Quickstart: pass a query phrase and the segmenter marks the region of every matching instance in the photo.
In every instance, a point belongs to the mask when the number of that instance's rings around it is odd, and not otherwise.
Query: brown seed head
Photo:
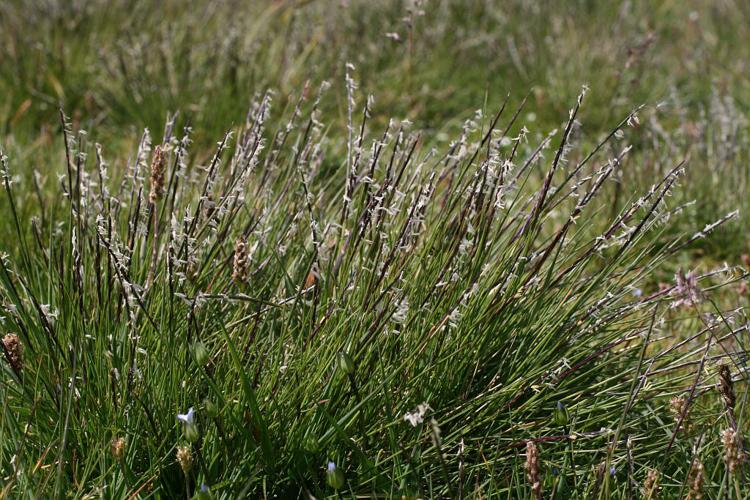
[[[690,489],[686,498],[688,500],[700,500],[703,498],[702,487],[704,479],[704,469],[702,463],[696,459],[693,463],[690,471],[689,478]]]
[[[122,460],[124,456],[125,450],[126,440],[122,437],[115,437],[111,442],[111,454],[118,462]]]
[[[23,346],[19,339],[18,335],[9,333],[4,336],[2,340],[3,347],[5,354],[7,360],[13,369],[19,375],[23,366]]]
[[[743,455],[738,445],[737,434],[733,429],[727,429],[722,432],[722,441],[724,448],[724,460],[730,474],[733,474],[739,466],[742,459],[743,459]]]
[[[525,467],[527,474],[527,478],[531,486],[532,491],[536,499],[542,499],[542,487],[540,475],[538,449],[534,442],[528,440],[526,447],[526,460]]]
[[[191,468],[193,463],[193,458],[192,453],[189,447],[185,446],[181,446],[177,448],[176,457],[177,461],[185,474],[187,474]]]
[[[163,151],[160,145],[157,145],[154,150],[151,166],[150,189],[149,200],[151,204],[155,204],[158,199],[160,199],[163,193],[165,173],[165,160]]]
[[[605,474],[606,468],[606,462],[601,462],[595,470],[595,481],[593,491],[592,498],[599,498],[599,493],[601,488],[604,481]]]
[[[733,383],[730,370],[727,365],[721,365],[719,372],[720,384],[719,389],[728,410],[733,412],[735,407],[736,399],[735,393],[733,387]]]
[[[675,423],[678,423],[684,411],[684,417],[682,420],[681,426],[676,431],[684,430],[685,432],[690,433],[692,429],[692,425],[689,418],[690,413],[687,399],[683,396],[675,396],[670,399],[669,406],[674,419]]]
[[[644,498],[651,500],[655,500],[656,498],[658,488],[657,484],[658,476],[658,471],[654,469],[649,469],[647,476],[644,482]]]
[[[240,238],[236,240],[233,264],[232,280],[236,283],[244,283],[247,279],[247,275],[248,253],[247,244],[244,238]]]

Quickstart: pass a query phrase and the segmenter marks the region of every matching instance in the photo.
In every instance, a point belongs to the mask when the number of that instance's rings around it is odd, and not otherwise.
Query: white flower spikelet
[[[412,412],[406,412],[403,416],[404,421],[409,422],[414,428],[420,424],[424,422],[424,417],[428,410],[432,410],[428,403],[425,402],[418,405],[416,410]]]

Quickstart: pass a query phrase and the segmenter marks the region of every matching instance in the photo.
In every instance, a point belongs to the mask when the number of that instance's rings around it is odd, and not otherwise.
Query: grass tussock
[[[501,492],[513,495],[594,495],[645,491],[668,490],[737,487],[744,457],[734,428],[716,436],[709,408],[737,404],[731,390],[734,373],[744,370],[742,338],[734,326],[742,312],[712,300],[717,290],[746,276],[741,269],[726,267],[703,274],[678,274],[674,284],[656,287],[651,277],[680,250],[706,234],[664,241],[664,228],[675,209],[668,201],[685,166],[679,161],[648,190],[600,225],[579,223],[608,209],[605,194],[626,162],[630,147],[616,141],[636,132],[637,113],[629,113],[594,147],[582,149],[577,118],[586,90],[580,94],[562,129],[536,138],[517,122],[521,110],[502,105],[494,116],[473,116],[446,150],[424,149],[425,138],[407,122],[394,120],[381,130],[369,125],[371,99],[358,110],[350,77],[346,149],[338,163],[318,109],[327,87],[306,89],[283,121],[270,120],[271,94],[259,97],[242,127],[224,135],[206,163],[191,156],[191,129],[170,118],[157,145],[147,130],[119,179],[114,177],[103,146],[65,124],[56,206],[42,206],[33,220],[14,217],[18,254],[3,257],[1,273],[4,321],[2,452],[7,491],[123,495],[217,496],[353,493],[453,497]],[[13,185],[12,161],[3,155],[5,190],[14,215],[29,199]],[[678,344],[664,342],[679,329],[688,338]],[[720,391],[716,390],[716,360],[723,360]],[[679,409],[670,418],[669,399],[681,397]],[[711,473],[695,472],[698,458]]]

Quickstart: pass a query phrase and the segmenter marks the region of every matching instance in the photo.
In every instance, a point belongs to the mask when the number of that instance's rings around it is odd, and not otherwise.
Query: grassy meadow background
[[[750,3],[739,1],[297,1],[8,1],[0,3],[0,145],[4,193],[0,203],[0,312],[3,354],[0,364],[0,496],[92,498],[390,497],[434,498],[746,498],[750,489],[745,458],[750,240]]]

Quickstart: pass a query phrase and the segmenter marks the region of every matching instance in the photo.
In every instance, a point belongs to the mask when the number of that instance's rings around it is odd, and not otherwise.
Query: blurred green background
[[[206,157],[224,132],[243,121],[253,97],[271,89],[275,94],[274,112],[281,114],[307,86],[312,93],[324,79],[333,85],[322,105],[321,120],[334,131],[328,137],[343,148],[346,134],[335,134],[347,126],[346,62],[357,67],[351,74],[360,87],[355,97],[359,108],[370,93],[374,98],[372,130],[380,130],[391,117],[412,120],[428,144],[446,142],[478,108],[490,115],[507,95],[513,108],[529,96],[519,121],[537,135],[561,126],[583,84],[591,87],[580,115],[582,141],[595,141],[637,105],[647,105],[641,117],[642,131],[633,139],[635,166],[623,173],[621,192],[614,193],[613,206],[618,207],[627,194],[646,187],[683,157],[690,160],[678,203],[697,200],[669,230],[687,232],[698,230],[738,207],[743,214],[748,205],[750,73],[750,1],[567,1],[432,0],[240,1],[14,1],[0,3],[0,128],[0,141],[24,172],[33,168],[48,174],[48,159],[61,157],[59,107],[70,117],[74,128],[87,129],[110,157],[126,158],[146,126],[158,136],[169,112],[180,112],[180,124],[193,126],[195,149]],[[748,224],[744,218],[718,235],[707,251],[719,259],[748,252]]]
[[[498,103],[508,92],[515,101],[532,92],[528,108],[540,125],[559,125],[583,83],[592,88],[582,121],[590,128],[601,129],[639,103],[656,103],[675,94],[695,116],[706,109],[713,93],[732,96],[739,108],[747,112],[750,39],[750,3],[741,1],[571,2],[467,0],[463,1],[312,1],[308,2],[182,1],[11,1],[0,3],[0,131],[25,142],[46,139],[58,126],[57,107],[62,106],[78,125],[99,131],[100,137],[122,138],[147,127],[159,130],[168,111],[181,111],[209,145],[231,124],[242,120],[253,94],[271,88],[282,102],[290,93],[299,92],[308,79],[313,85],[324,79],[343,90],[344,63],[353,62],[362,92],[375,95],[377,117],[409,117],[419,128],[443,130],[488,103]],[[340,101],[328,111],[344,114],[345,92],[337,92]]]

